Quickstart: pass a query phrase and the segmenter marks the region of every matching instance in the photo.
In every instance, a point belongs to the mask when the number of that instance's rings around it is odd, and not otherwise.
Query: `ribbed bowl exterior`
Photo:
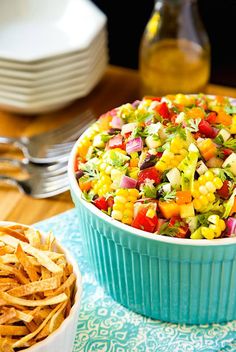
[[[236,319],[236,244],[220,246],[196,246],[175,244],[149,239],[124,231],[113,225],[112,219],[105,220],[92,212],[72,191],[72,196],[78,212],[83,239],[89,260],[92,266],[97,280],[116,301],[133,311],[152,318],[175,323],[201,324],[225,322]]]

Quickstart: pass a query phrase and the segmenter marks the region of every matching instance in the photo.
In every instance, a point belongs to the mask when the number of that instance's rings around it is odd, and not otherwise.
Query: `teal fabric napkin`
[[[79,231],[79,224],[75,208],[57,216],[36,224],[37,228],[46,231],[52,230],[55,235],[61,242],[66,247],[70,250],[77,260],[83,277],[83,292],[82,303],[78,322],[77,333],[74,346],[74,352],[84,351],[85,352],[126,352],[152,352],[156,351],[161,352],[203,352],[236,351],[236,321],[224,324],[217,324],[200,326],[192,325],[184,325],[174,324],[151,320],[128,310],[116,302],[106,294],[96,281],[83,252],[82,242]]]

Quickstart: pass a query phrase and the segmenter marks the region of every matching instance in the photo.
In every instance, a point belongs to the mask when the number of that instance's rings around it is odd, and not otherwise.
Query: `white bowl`
[[[0,23],[0,57],[6,59],[27,62],[64,54],[78,50],[83,50],[87,48],[100,30],[104,27],[106,20],[106,16],[91,2],[87,0],[29,0],[14,0],[14,4],[8,0],[1,0]]]
[[[64,321],[59,328],[50,335],[45,339],[29,348],[21,350],[27,352],[70,352],[73,350],[73,346],[77,328],[77,324],[80,307],[81,302],[82,290],[82,279],[80,271],[77,263],[73,257],[57,240],[57,247],[64,252],[69,263],[71,263],[73,267],[73,271],[76,276],[76,292],[73,305],[69,315]],[[8,222],[0,221],[0,226],[7,226],[14,223]]]
[[[61,91],[56,95],[47,99],[43,99],[39,101],[33,102],[26,102],[14,99],[7,98],[0,95],[0,107],[4,110],[18,113],[29,114],[41,113],[53,111],[67,105],[76,99],[81,98],[89,94],[96,85],[99,82],[103,75],[107,66],[107,56],[101,60],[101,61],[96,69],[90,73],[89,77],[86,78],[87,82],[87,85],[82,87],[77,85],[68,88]]]
[[[57,60],[53,61],[48,68],[36,71],[28,71],[16,69],[8,68],[2,68],[0,64],[0,77],[2,82],[2,78],[11,78],[23,81],[28,82],[29,85],[36,86],[40,85],[43,80],[48,79],[52,79],[52,80],[56,77],[61,78],[59,77],[69,70],[79,70],[83,71],[87,70],[90,65],[95,61],[96,56],[101,50],[105,50],[107,46],[106,38],[103,32],[103,37],[101,36],[95,41],[97,42],[92,45],[85,51],[83,55],[79,54],[72,56],[72,60],[68,60],[71,56],[67,54],[67,60],[61,60],[60,59],[58,63]]]
[[[35,92],[34,88],[19,87],[24,89],[21,91],[13,91],[8,88],[7,89],[2,85],[0,83],[0,97],[7,98],[16,101],[27,103],[36,103],[46,99],[46,100],[66,94],[71,91],[75,89],[79,92],[86,89],[89,85],[92,78],[100,68],[103,62],[107,62],[107,55],[105,49],[104,49],[95,56],[95,61],[90,64],[86,67],[82,69],[74,69],[72,66],[68,65],[68,71],[65,73],[70,77],[62,79],[60,75],[56,75],[57,79],[61,80],[51,83],[47,81],[49,78],[48,76],[44,84],[37,86],[41,90]]]
[[[0,58],[0,68],[3,69],[18,70],[18,71],[34,73],[50,69],[57,67],[66,65],[74,62],[75,61],[82,61],[87,60],[90,56],[92,51],[96,51],[98,46],[101,45],[101,42],[107,42],[107,36],[106,25],[96,36],[90,44],[85,50],[79,50],[65,54],[43,59],[37,61],[33,61],[28,63],[17,61],[8,60]]]

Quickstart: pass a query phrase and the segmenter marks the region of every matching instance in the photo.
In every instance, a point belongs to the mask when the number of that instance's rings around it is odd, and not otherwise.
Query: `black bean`
[[[112,128],[107,131],[107,132],[109,135],[113,135],[119,133],[121,130],[117,128]]]
[[[140,170],[146,169],[146,168],[154,166],[156,163],[156,155],[153,155],[151,154],[147,156],[146,157],[140,167]]]
[[[75,175],[77,180],[81,178],[84,174],[85,173],[81,170],[78,170]]]

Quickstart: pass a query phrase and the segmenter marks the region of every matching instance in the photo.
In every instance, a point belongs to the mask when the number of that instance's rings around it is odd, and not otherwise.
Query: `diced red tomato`
[[[113,197],[109,197],[107,200],[108,206],[108,208],[112,208],[114,204],[114,198]]]
[[[117,134],[119,135],[116,135],[109,140],[108,144],[108,148],[111,149],[119,148],[121,149],[125,149],[125,144],[123,138],[121,134]]]
[[[230,189],[229,191],[230,186],[230,182],[227,180],[226,179],[223,183],[223,185],[218,191],[217,189],[217,193],[221,198],[225,199],[228,199],[230,195]]]
[[[181,223],[180,224],[179,228],[178,226],[178,231],[175,236],[176,237],[181,238],[185,238],[187,237],[189,232],[189,228],[187,224],[183,223],[183,221],[180,217],[176,216],[174,216],[170,219],[169,223],[169,227],[173,227],[176,223],[177,222]]]
[[[148,211],[148,207],[142,207],[134,219],[131,225],[131,226],[141,230],[146,231],[153,233],[156,229],[158,224],[158,218],[156,214],[151,218],[146,215]]]
[[[98,198],[94,200],[94,205],[101,210],[107,211],[109,206],[108,203],[108,202],[105,197],[101,196],[103,197],[98,197]]]
[[[218,131],[216,132],[210,124],[205,120],[201,120],[198,126],[199,130],[200,133],[206,137],[213,138],[215,138],[218,132]]]
[[[160,104],[155,107],[155,111],[159,113],[164,119],[169,119],[170,117],[170,112],[166,103],[167,102],[164,102]]]
[[[232,151],[234,150],[232,150],[228,148],[224,148],[223,150],[222,148],[222,151],[224,155],[225,159],[234,152]]]
[[[211,112],[207,115],[206,121],[210,123],[211,124],[215,124],[217,119],[217,113],[213,111]]]
[[[150,167],[140,171],[138,175],[138,186],[139,186],[145,182],[145,180],[150,179],[148,180],[153,180],[155,184],[159,184],[161,181],[161,176],[158,170],[154,167]]]

